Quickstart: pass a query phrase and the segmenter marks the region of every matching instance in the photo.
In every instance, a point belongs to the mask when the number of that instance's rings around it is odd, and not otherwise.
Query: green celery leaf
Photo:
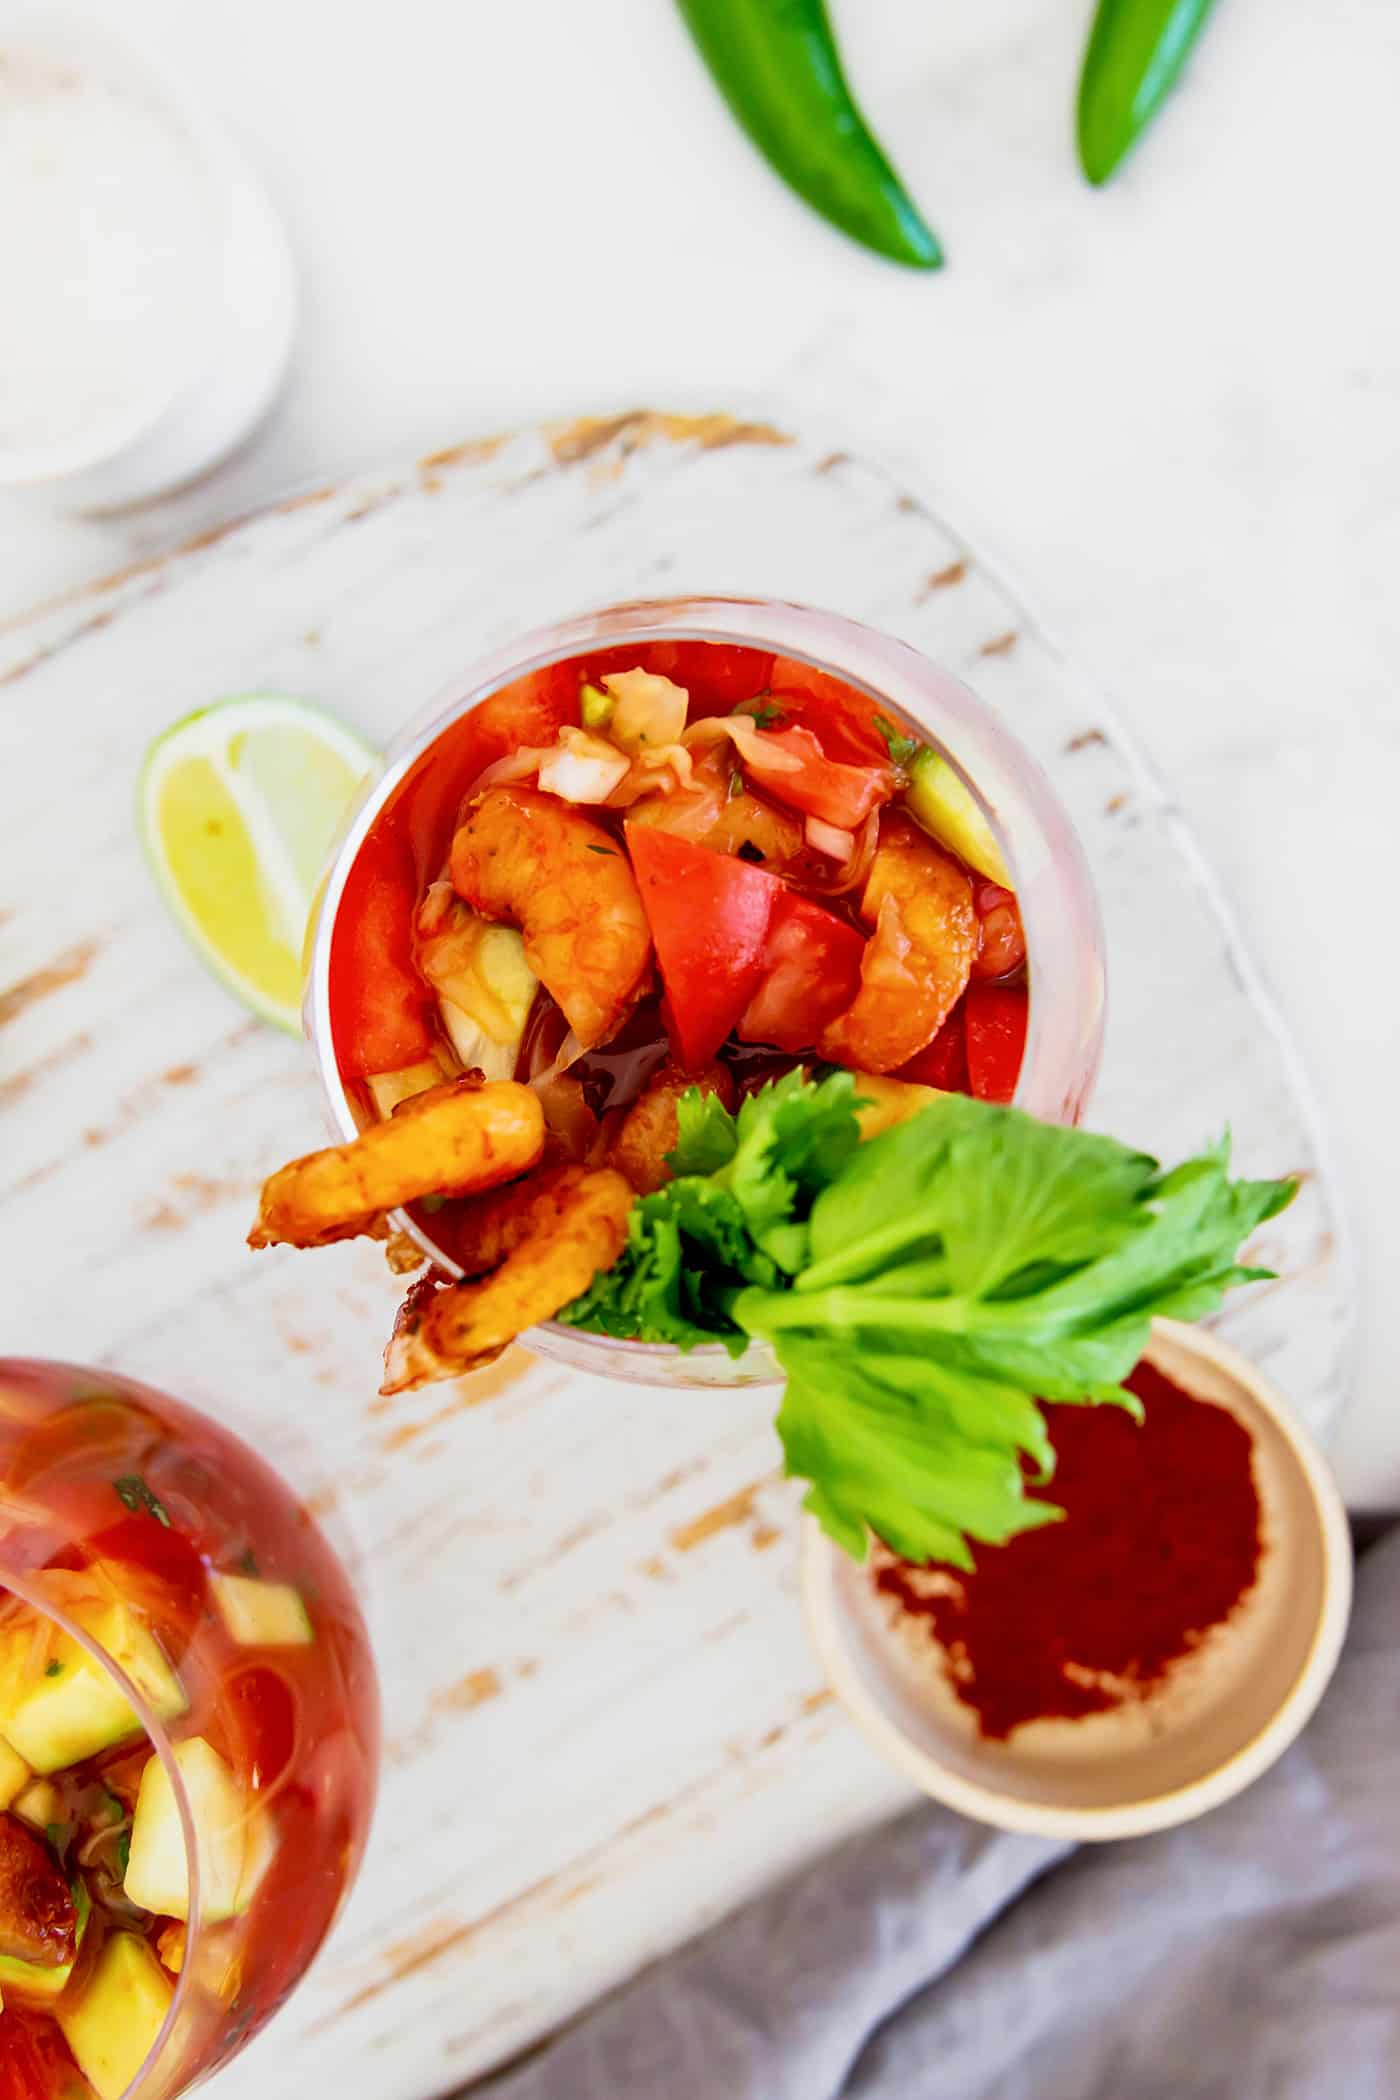
[[[1054,1506],[1027,1498],[1014,1444],[999,1448],[965,1442],[934,1412],[869,1374],[833,1382],[821,1342],[786,1344],[782,1357],[789,1380],[777,1424],[789,1472],[814,1483],[808,1505],[846,1549],[862,1559],[870,1530],[905,1559],[972,1565],[963,1534],[996,1543],[1060,1516]]]

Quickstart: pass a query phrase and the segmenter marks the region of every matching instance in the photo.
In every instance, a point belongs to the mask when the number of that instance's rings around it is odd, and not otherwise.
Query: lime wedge
[[[331,844],[357,789],[377,764],[377,754],[358,735],[319,709],[282,695],[256,694],[229,699],[185,717],[155,740],[144,762],[139,791],[139,824],[154,871],[173,914],[198,952],[241,1001],[278,1026],[299,1034],[303,942],[313,897]]]

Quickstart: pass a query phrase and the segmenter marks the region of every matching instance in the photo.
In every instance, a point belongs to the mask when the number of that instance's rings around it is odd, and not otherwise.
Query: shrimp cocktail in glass
[[[286,1485],[229,1432],[160,1394],[110,1374],[27,1360],[0,1363],[0,2100],[166,2100],[224,2062],[258,2031],[294,1987],[323,1940],[358,1867],[374,1798],[378,1752],[378,1699],[364,1626],[340,1562]]]
[[[622,607],[545,632],[478,668],[463,699],[404,740],[352,819],[326,884],[311,951],[306,1015],[343,1143],[289,1164],[267,1181],[251,1244],[313,1246],[367,1232],[383,1237],[396,1270],[420,1266],[386,1353],[386,1393],[485,1365],[523,1331],[539,1349],[625,1376],[690,1383],[772,1376],[771,1364],[704,1348],[689,1353],[589,1327],[588,1290],[621,1257],[635,1203],[668,1180],[683,1098],[734,1106],[794,1070],[855,1072],[864,1135],[898,1124],[942,1089],[1073,1121],[1095,1071],[1103,1016],[1097,911],[1073,833],[1032,760],[969,692],[907,647],[844,620],[799,608],[742,600]]]

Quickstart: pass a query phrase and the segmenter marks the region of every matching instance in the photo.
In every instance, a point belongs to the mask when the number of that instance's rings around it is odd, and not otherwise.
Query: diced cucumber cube
[[[289,1584],[227,1574],[213,1574],[209,1582],[221,1617],[232,1639],[241,1646],[286,1647],[312,1644],[315,1637],[309,1615],[300,1593]]]
[[[63,1820],[62,1800],[57,1789],[48,1779],[35,1779],[22,1789],[11,1805],[14,1814],[33,1828],[42,1832]]]
[[[7,1741],[0,1736],[0,1810],[8,1810],[28,1783],[31,1776],[30,1768]]]
[[[73,2056],[100,2100],[120,2100],[154,2046],[170,2007],[174,1986],[145,1942],[131,1933],[116,1933],[106,1943],[86,1985],[72,2005],[60,2000],[53,2013]]]
[[[245,1869],[249,1808],[229,1766],[203,1737],[193,1737],[174,1746],[174,1759],[186,1791],[198,1842],[203,1921],[212,1925],[236,1914]],[[142,1772],[124,1886],[128,1899],[155,1915],[189,1920],[189,1879],[182,1827],[171,1782],[160,1759],[153,1755]]]
[[[85,1649],[67,1635],[58,1634],[46,1671],[13,1694],[8,1712],[0,1713],[0,1732],[34,1771],[45,1775],[79,1763],[105,1749],[142,1734],[140,1721],[122,1691]],[[153,1635],[129,1609],[119,1603],[74,1613],[86,1632],[122,1668],[161,1719],[173,1719],[187,1710],[181,1686]],[[25,1628],[11,1638],[29,1640]]]

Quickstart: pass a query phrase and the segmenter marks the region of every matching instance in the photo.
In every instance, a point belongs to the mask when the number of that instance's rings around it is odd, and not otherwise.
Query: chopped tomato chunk
[[[965,1001],[960,1001],[931,1042],[893,1075],[900,1079],[931,1086],[947,1092],[971,1092],[968,1068]]]
[[[1026,958],[1026,940],[1014,892],[994,883],[983,881],[974,885],[974,905],[980,925],[979,952],[971,967],[974,978],[994,979],[1006,976],[1023,965]]]
[[[745,1041],[769,1043],[795,1053],[813,1047],[823,1028],[852,1003],[859,989],[865,940],[857,929],[785,886],[774,905],[763,961],[764,979],[738,1022],[738,1035]]]
[[[419,888],[411,855],[391,826],[369,839],[350,870],[335,923],[329,974],[331,1026],[340,1071],[349,1078],[393,1071],[428,1057],[435,1038],[429,1020],[429,993],[412,960],[412,926]]]
[[[719,854],[648,825],[626,825],[628,847],[654,944],[664,987],[663,1014],[672,1044],[684,1069],[693,1070],[709,1061],[747,1006],[762,977],[764,947],[776,893],[784,888],[777,878],[739,858]]]
[[[1003,1104],[1012,1101],[1023,1058],[1028,1022],[1028,994],[1025,987],[984,983],[970,985],[965,1000],[968,1068],[972,1092],[980,1099]]]
[[[898,783],[891,765],[851,765],[829,758],[816,734],[804,725],[773,729],[747,740],[743,756],[745,770],[772,798],[846,831],[855,831],[874,810],[890,799]]]
[[[878,702],[831,675],[795,659],[777,657],[771,665],[771,691],[786,720],[801,723],[816,733],[825,752],[834,760],[856,765],[889,764],[889,745],[878,724],[885,718]]]

